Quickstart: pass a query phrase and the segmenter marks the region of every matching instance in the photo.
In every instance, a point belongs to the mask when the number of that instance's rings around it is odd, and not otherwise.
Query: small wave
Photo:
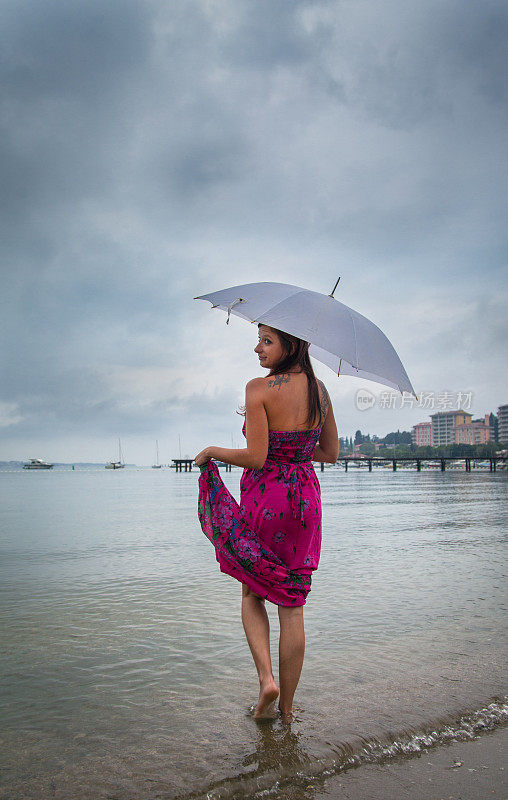
[[[179,796],[179,800],[241,800],[246,797],[252,800],[282,800],[297,797],[301,800],[312,800],[315,790],[321,788],[328,778],[366,764],[384,764],[388,762],[412,757],[435,747],[454,742],[473,740],[482,734],[508,724],[508,696],[492,698],[488,705],[476,710],[469,710],[453,718],[441,718],[418,729],[410,729],[384,740],[376,738],[337,743],[333,748],[333,754],[327,759],[298,758],[292,769],[288,767],[288,762],[282,757],[278,766],[276,756],[272,759],[269,770],[257,769],[215,782],[204,791],[200,790]]]

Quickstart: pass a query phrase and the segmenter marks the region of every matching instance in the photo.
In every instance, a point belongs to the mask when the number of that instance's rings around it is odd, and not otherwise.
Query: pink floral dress
[[[249,587],[252,591],[278,605],[287,606],[303,606],[311,586],[311,573],[318,567],[321,544],[321,497],[320,486],[311,459],[322,428],[294,431],[269,431],[269,443],[266,461],[260,470],[245,468],[240,481],[241,501],[239,505],[224,484],[215,461],[211,460],[200,467],[198,505],[198,515],[203,531],[214,546],[221,571],[234,577]],[[245,421],[242,430],[245,437]]]

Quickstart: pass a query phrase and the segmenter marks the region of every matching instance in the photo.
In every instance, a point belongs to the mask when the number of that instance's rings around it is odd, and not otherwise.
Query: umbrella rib
[[[348,308],[350,307],[344,306],[346,307],[350,317],[354,335],[355,349],[355,354],[356,364],[354,365],[358,372],[359,365],[357,341],[356,329],[353,317],[351,311],[352,310]]]
[[[258,322],[264,315],[272,313],[276,310],[291,297],[304,293],[308,290],[302,289],[299,287],[295,287],[299,291],[294,291],[286,297],[281,300],[277,301],[275,304],[270,306],[261,312],[256,315],[255,319],[252,320],[252,324]]]

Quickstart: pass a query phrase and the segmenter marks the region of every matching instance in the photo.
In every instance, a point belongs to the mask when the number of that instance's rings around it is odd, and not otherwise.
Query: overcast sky
[[[192,297],[232,285],[258,281],[290,282],[328,294],[340,274],[336,297],[374,321],[393,342],[417,393],[473,392],[471,411],[476,418],[508,402],[506,232],[508,7],[500,0],[347,0],[327,2],[284,0],[4,0],[0,2],[2,273],[1,309],[0,460],[36,457],[58,461],[106,461],[114,457],[119,435],[127,462],[152,463],[157,437],[163,462],[181,453],[192,457],[207,444],[242,446],[241,419],[236,413],[249,378],[264,374],[253,351],[257,328],[217,310]],[[356,409],[355,394],[361,386],[379,395],[384,387],[343,377],[314,361],[330,392],[341,436],[358,430],[382,435],[429,418],[428,408]]]

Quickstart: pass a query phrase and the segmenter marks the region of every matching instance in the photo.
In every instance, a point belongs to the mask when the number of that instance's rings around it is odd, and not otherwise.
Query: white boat
[[[23,465],[23,469],[41,469],[43,470],[52,469],[54,465],[50,463],[42,461],[41,459],[33,458]]]
[[[105,469],[121,469],[125,467],[122,454],[121,447],[121,443],[119,438],[118,443],[119,453],[119,457],[118,461],[112,461],[105,465]]]
[[[153,469],[161,469],[161,465],[159,462],[159,457],[158,440],[156,440],[156,460],[154,464],[152,466]]]

